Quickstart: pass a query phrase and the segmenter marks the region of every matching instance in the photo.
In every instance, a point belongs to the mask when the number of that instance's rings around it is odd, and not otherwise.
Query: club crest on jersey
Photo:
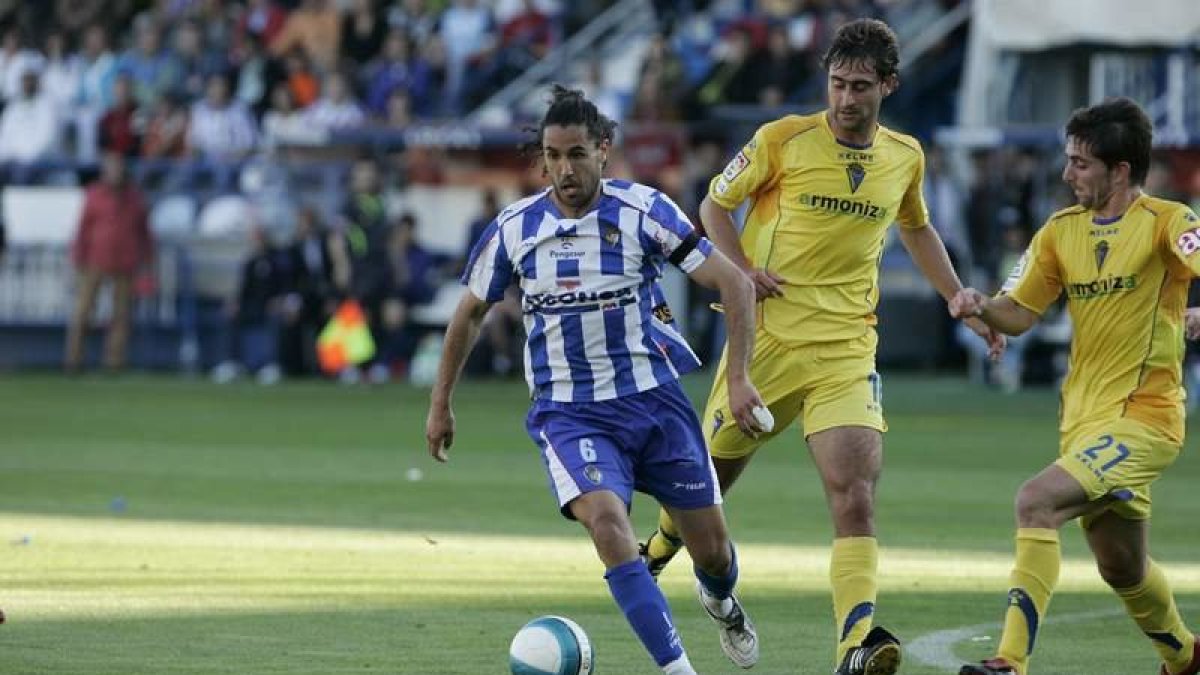
[[[588,464],[584,469],[583,473],[588,480],[597,485],[601,484],[603,477],[602,471],[594,464]]]
[[[616,246],[619,242],[621,237],[620,230],[615,227],[605,227],[602,237],[607,244],[611,246]]]
[[[660,321],[668,324],[673,322],[673,314],[670,307],[666,303],[662,303],[653,307],[651,311],[653,316]]]
[[[855,162],[850,164],[846,168],[846,172],[851,192],[855,193],[860,186],[866,175],[865,168],[860,164]]]
[[[724,424],[724,414],[721,409],[717,409],[713,414],[712,429],[709,437],[715,437],[716,434]]]
[[[1110,250],[1110,246],[1106,239],[1095,243],[1094,252],[1097,272],[1100,272],[1108,256]]]
[[[728,181],[732,181],[738,176],[750,165],[750,160],[744,150],[738,153],[727,165],[721,175]]]

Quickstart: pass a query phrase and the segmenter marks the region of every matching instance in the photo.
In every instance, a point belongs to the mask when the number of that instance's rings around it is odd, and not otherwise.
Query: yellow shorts
[[[795,347],[785,345],[763,331],[757,333],[749,375],[776,421],[773,431],[752,439],[740,430],[730,414],[726,376],[727,352],[722,356],[703,416],[710,454],[717,458],[734,459],[749,455],[764,443],[785,430],[803,413],[803,430],[806,435],[841,426],[860,426],[886,431],[881,402],[881,380],[875,369],[876,332],[871,328],[864,336],[852,340],[811,344]]]
[[[1084,489],[1089,499],[1094,501],[1108,495],[1117,496],[1118,500],[1102,511],[1082,518],[1081,523],[1086,529],[1101,512],[1112,511],[1125,519],[1142,520],[1151,517],[1151,485],[1176,459],[1180,451],[1180,445],[1152,427],[1133,419],[1121,418],[1087,425],[1062,437],[1057,465],[1067,471]]]

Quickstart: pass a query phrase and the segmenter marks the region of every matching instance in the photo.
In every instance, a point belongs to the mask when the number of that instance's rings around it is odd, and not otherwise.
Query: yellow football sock
[[[1028,660],[1034,648],[1038,630],[1058,581],[1061,563],[1061,551],[1057,530],[1040,528],[1021,528],[1017,530],[1015,563],[1010,576],[1009,606],[1006,613],[998,654],[1016,668],[1019,674],[1026,673]]]
[[[678,530],[666,510],[660,508],[658,523],[658,532],[650,538],[647,544],[647,550],[650,557],[655,559],[673,556],[682,546],[682,541]]]
[[[1195,639],[1191,631],[1185,626],[1179,613],[1168,582],[1161,569],[1154,561],[1150,559],[1145,579],[1134,587],[1114,590],[1123,601],[1129,615],[1152,641],[1154,646],[1172,673],[1182,672],[1190,665]]]
[[[877,592],[877,574],[878,546],[875,537],[847,537],[835,539],[833,543],[830,564],[830,577],[836,630],[838,638],[835,665],[836,669],[849,649],[860,644],[872,626]]]

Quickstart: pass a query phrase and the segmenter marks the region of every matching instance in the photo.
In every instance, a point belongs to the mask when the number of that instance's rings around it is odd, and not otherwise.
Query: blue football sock
[[[694,574],[709,595],[721,601],[731,597],[739,575],[736,550],[731,541],[730,548],[731,561],[728,573],[723,576],[711,576],[698,566],[694,566]]]
[[[675,627],[665,598],[641,559],[636,559],[607,570],[605,577],[613,597],[638,637],[660,667],[678,659],[683,655],[682,643]]]

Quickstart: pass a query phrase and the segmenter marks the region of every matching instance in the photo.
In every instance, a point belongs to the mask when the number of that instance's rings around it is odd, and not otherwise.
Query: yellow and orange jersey
[[[1040,315],[1064,292],[1073,328],[1069,371],[1063,389],[1060,429],[1067,434],[1086,421],[1128,417],[1151,425],[1181,444],[1184,432],[1183,390],[1181,383],[1186,304],[1190,279],[1200,273],[1200,219],[1184,204],[1142,195],[1120,217],[1104,220],[1079,205],[1054,214],[1036,235],[1002,290],[1020,305]]]
[[[760,328],[787,345],[859,338],[877,321],[874,312],[878,297],[878,266],[887,228],[893,221],[906,228],[927,227],[929,218],[922,194],[924,155],[917,140],[880,126],[871,144],[860,147],[840,142],[831,131],[825,112],[802,116],[789,116],[760,127],[752,139],[709,184],[709,197],[730,211],[746,200],[751,200],[741,237],[742,247],[755,266],[774,271],[786,279],[782,298],[770,298],[761,305]]]

